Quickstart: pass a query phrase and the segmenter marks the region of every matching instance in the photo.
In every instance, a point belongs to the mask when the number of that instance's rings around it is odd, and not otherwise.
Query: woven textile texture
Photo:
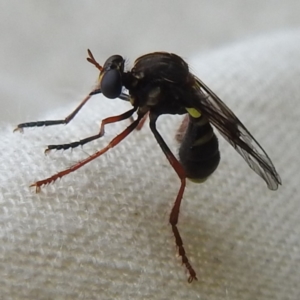
[[[177,257],[168,217],[179,186],[179,180],[167,161],[147,126],[139,132],[135,131],[118,146],[88,165],[51,185],[43,188],[38,195],[28,187],[30,183],[48,176],[73,164],[106,145],[115,135],[128,125],[127,121],[107,126],[105,137],[73,151],[54,152],[46,156],[42,153],[45,145],[77,140],[97,132],[100,119],[129,110],[129,104],[118,100],[109,100],[96,95],[68,126],[28,129],[22,134],[12,133],[15,124],[1,124],[0,159],[0,299],[228,299],[232,300],[275,299],[300,299],[300,204],[299,195],[300,63],[300,31],[294,30],[260,37],[187,60],[193,72],[217,93],[237,115],[268,153],[282,178],[283,185],[275,192],[268,190],[266,185],[246,164],[230,145],[219,138],[222,158],[218,171],[203,185],[188,183],[181,208],[179,227],[187,254],[198,275],[198,281],[188,285],[184,268]],[[158,123],[158,128],[176,154],[177,145],[174,136],[181,118],[177,116],[162,116]],[[77,104],[73,104],[35,117],[39,119],[54,119],[66,116]]]

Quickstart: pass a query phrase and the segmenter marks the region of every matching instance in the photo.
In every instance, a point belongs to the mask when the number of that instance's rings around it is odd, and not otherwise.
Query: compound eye
[[[106,71],[101,75],[101,79],[100,86],[101,91],[105,97],[112,99],[119,97],[121,93],[122,89],[122,76],[119,70],[120,69],[110,69]]]
[[[121,93],[122,89],[122,78],[124,70],[124,60],[122,56],[118,55],[113,55],[107,59],[103,67],[103,69],[100,75],[100,87],[101,91],[105,97],[112,99],[119,97]]]

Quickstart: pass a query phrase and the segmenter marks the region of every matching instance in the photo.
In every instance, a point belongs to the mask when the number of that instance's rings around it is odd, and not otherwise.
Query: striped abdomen
[[[216,170],[220,160],[220,155],[217,138],[213,131],[213,128],[205,117],[201,115],[199,117],[195,118],[190,115],[187,115],[184,120],[177,134],[177,139],[181,144],[179,150],[179,160],[186,172],[188,178],[199,183],[203,181]]]

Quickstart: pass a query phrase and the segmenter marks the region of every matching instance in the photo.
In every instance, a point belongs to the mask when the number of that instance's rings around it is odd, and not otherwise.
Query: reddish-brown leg
[[[146,113],[142,119],[141,120],[136,129],[137,130],[141,130],[145,123],[149,115],[149,113]]]
[[[137,116],[139,117],[122,132],[118,135],[104,148],[85,159],[77,163],[69,168],[43,180],[38,181],[31,185],[31,187],[36,187],[36,192],[39,192],[41,186],[49,184],[56,181],[59,178],[61,178],[66,175],[77,170],[78,169],[96,158],[100,156],[115,146],[119,143],[128,135],[134,130],[140,121],[143,116]]]
[[[99,133],[95,135],[86,138],[78,141],[66,144],[54,145],[48,145],[46,151],[45,149],[45,153],[48,153],[49,151],[54,149],[59,150],[63,149],[64,150],[71,148],[76,148],[74,147],[82,146],[87,143],[99,138],[100,138],[104,135],[105,131],[105,125],[112,123],[118,122],[129,118],[136,110],[136,108],[134,108],[120,115],[106,118],[107,119],[102,120],[100,127]]]
[[[147,112],[141,120],[137,127],[136,126],[136,130],[139,130],[137,131],[141,130],[145,123],[149,115],[149,112]],[[132,123],[134,120],[134,119],[131,115],[130,120]]]
[[[172,227],[172,229],[175,239],[176,245],[178,248],[178,253],[182,258],[182,262],[186,267],[189,273],[188,281],[190,284],[193,280],[197,280],[196,273],[190,263],[186,255],[185,248],[184,250],[183,242],[178,229],[177,226],[181,202],[186,184],[186,175],[184,169],[176,158],[171,151],[159,133],[156,128],[156,121],[158,116],[150,113],[150,128],[154,135],[157,141],[167,158],[169,162],[177,174],[181,181],[181,185],[171,212],[169,221]]]

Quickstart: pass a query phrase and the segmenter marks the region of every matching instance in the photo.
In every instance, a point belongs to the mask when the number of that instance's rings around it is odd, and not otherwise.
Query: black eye
[[[117,98],[121,93],[122,89],[122,77],[120,71],[117,69],[111,69],[109,70],[104,72],[101,78],[100,88],[104,96],[111,99]]]
[[[115,55],[108,58],[103,67],[103,72],[100,76],[100,87],[101,91],[105,97],[112,99],[116,98],[121,94],[122,88],[122,76],[124,69],[124,62],[123,58],[119,55]]]

